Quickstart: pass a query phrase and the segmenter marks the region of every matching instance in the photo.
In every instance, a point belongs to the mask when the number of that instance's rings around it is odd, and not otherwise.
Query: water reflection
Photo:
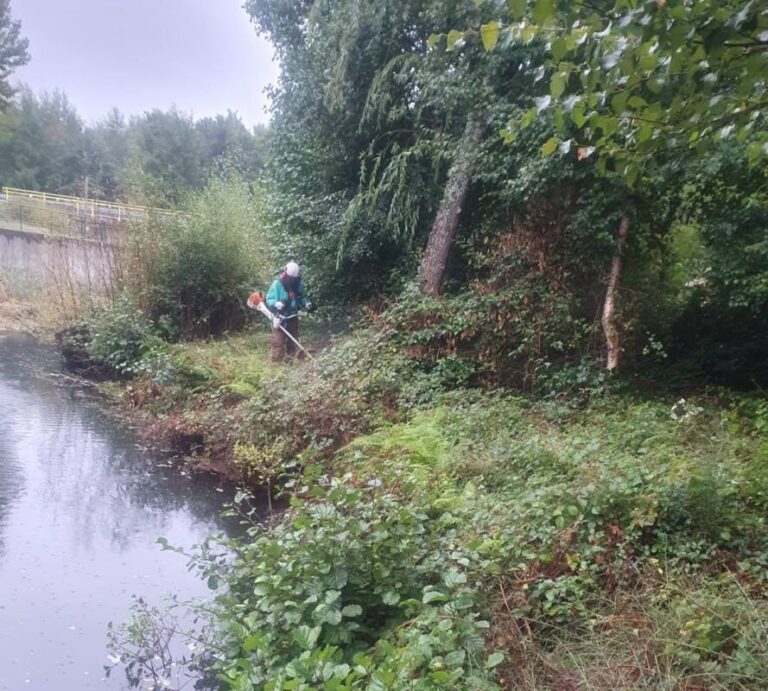
[[[106,622],[123,620],[134,592],[157,602],[166,591],[189,597],[205,593],[205,586],[187,572],[184,559],[175,553],[162,552],[154,542],[159,535],[187,547],[226,527],[217,516],[228,490],[211,482],[186,478],[170,468],[160,470],[136,448],[130,434],[101,413],[98,406],[83,392],[59,379],[57,354],[22,336],[0,336],[0,690],[32,689],[66,691],[121,688],[120,678],[103,679]]]

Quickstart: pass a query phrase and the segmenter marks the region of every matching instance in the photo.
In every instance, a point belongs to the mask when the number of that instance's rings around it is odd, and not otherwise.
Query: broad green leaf
[[[565,90],[565,80],[564,75],[558,72],[552,75],[550,83],[550,92],[552,96],[556,99],[560,97]]]
[[[651,53],[640,58],[639,65],[642,70],[651,70],[655,68],[658,63],[659,59],[658,53]]]
[[[574,123],[577,127],[581,127],[585,124],[586,120],[585,112],[585,108],[583,104],[578,103],[573,106],[571,113],[571,118]]]
[[[485,665],[486,669],[491,669],[495,667],[503,661],[504,657],[503,653],[498,651],[491,654],[488,658]]]
[[[499,38],[500,26],[496,21],[491,21],[490,23],[484,24],[480,27],[480,33],[483,46],[486,51],[490,51],[493,50],[497,43]]]
[[[466,658],[466,654],[464,650],[455,650],[445,655],[445,664],[450,667],[457,667],[461,666],[464,662]]]
[[[508,4],[511,12],[514,18],[518,19],[522,18],[525,14],[527,7],[527,0],[509,0]]]
[[[466,583],[467,579],[466,575],[455,568],[450,568],[445,574],[443,578],[444,582],[448,588],[453,588],[458,585]]]
[[[628,188],[633,188],[639,173],[639,164],[635,162],[631,162],[625,169],[625,177]]]
[[[548,156],[552,154],[557,149],[559,142],[558,137],[551,137],[542,145],[541,150],[543,155]]]
[[[652,93],[656,94],[660,93],[663,87],[663,82],[659,79],[651,79],[646,82],[646,86]]]
[[[341,611],[343,616],[351,618],[356,617],[361,615],[363,611],[361,606],[353,604],[345,606]]]
[[[448,600],[448,596],[440,591],[432,590],[428,590],[423,594],[422,600],[423,604],[429,604],[433,602],[444,602]]]
[[[503,142],[507,144],[513,144],[517,139],[517,134],[513,129],[507,128],[500,132],[500,136]]]
[[[348,664],[339,664],[334,667],[334,676],[341,679],[345,679],[350,673],[351,669]]]
[[[524,43],[528,43],[532,41],[538,34],[538,30],[536,26],[531,24],[527,24],[523,29],[521,33],[521,37]]]
[[[535,22],[540,25],[546,25],[554,18],[554,0],[536,0],[533,12],[533,17]]]
[[[248,653],[254,650],[258,647],[261,638],[254,634],[251,634],[244,639],[241,645],[243,652]]]
[[[311,627],[303,625],[293,630],[292,635],[293,640],[301,647],[306,650],[308,650],[314,647],[318,639],[321,632],[321,626]]]
[[[385,604],[392,606],[397,604],[400,600],[400,596],[397,592],[393,591],[388,591],[383,594],[382,599]]]
[[[457,42],[464,39],[464,32],[453,29],[448,33],[447,38],[447,50],[451,51],[455,49]]]
[[[611,107],[613,111],[616,115],[621,115],[625,110],[629,95],[628,91],[624,91],[616,94],[611,98]]]
[[[538,106],[530,109],[525,113],[521,119],[520,124],[521,128],[527,127],[531,125],[540,111],[539,112]]]
[[[559,37],[551,42],[550,47],[550,51],[555,61],[559,61],[568,51],[566,40],[564,37]]]

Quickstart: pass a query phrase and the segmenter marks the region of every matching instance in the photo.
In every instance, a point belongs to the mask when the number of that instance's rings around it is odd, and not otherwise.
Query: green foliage
[[[472,3],[415,3],[409,0],[325,3],[318,5],[299,5],[281,0],[246,3],[255,21],[279,49],[284,79],[275,99],[273,157],[269,172],[272,222],[282,245],[314,268],[313,284],[319,292],[341,303],[396,288],[416,270],[417,254],[434,219],[449,166],[459,152],[462,135],[470,114],[487,103],[490,118],[519,100],[517,92],[494,106],[495,77],[501,74],[524,94],[529,80],[518,67],[528,58],[527,51],[475,61],[428,53],[427,36],[461,17],[476,17],[478,10]]]
[[[224,341],[173,347],[170,363],[181,368],[163,387],[186,407],[171,413],[195,430],[206,429],[206,444],[228,446],[242,475],[285,490],[292,503],[285,513],[232,543],[227,554],[207,543],[194,563],[217,593],[214,605],[198,612],[213,627],[204,640],[204,667],[213,668],[224,688],[484,688],[495,674],[511,687],[527,688],[520,674],[540,657],[519,657],[521,650],[564,656],[558,665],[592,684],[608,672],[587,666],[602,649],[609,669],[620,669],[626,645],[666,678],[722,680],[742,669],[745,689],[764,671],[764,648],[754,626],[768,563],[767,505],[768,409],[761,396],[646,400],[617,397],[547,397],[544,401],[460,386],[466,354],[434,360],[433,304],[422,310],[414,303],[387,317],[382,332],[361,332],[328,348],[314,364],[270,372],[252,364],[252,345]],[[729,594],[708,613],[699,606],[732,574],[745,588],[743,607]],[[247,399],[233,398],[229,384],[251,386]],[[421,326],[426,336],[397,327],[399,317]],[[611,621],[643,621],[620,633]],[[527,625],[525,645],[517,641]]]
[[[266,284],[272,262],[271,247],[258,225],[259,221],[255,197],[248,184],[233,175],[225,178],[212,177],[204,190],[190,197],[185,215],[173,221],[154,222],[133,237],[129,250],[131,270],[127,278],[148,313],[165,328],[169,338],[215,335],[241,326],[245,318],[244,298],[257,286]]]
[[[341,456],[342,464],[363,476],[380,475],[416,504],[425,502],[440,513],[442,524],[461,526],[457,542],[470,562],[469,573],[480,579],[508,578],[508,592],[513,592],[517,615],[552,624],[583,625],[602,605],[601,598],[615,589],[633,588],[642,574],[660,568],[698,573],[718,572],[735,560],[745,578],[762,580],[759,564],[768,558],[768,541],[763,514],[765,496],[764,463],[744,462],[751,457],[765,457],[765,436],[755,430],[753,441],[744,435],[739,425],[762,425],[762,406],[735,409],[732,415],[682,399],[673,405],[612,402],[593,407],[569,423],[545,423],[540,416],[558,411],[552,406],[529,409],[525,402],[504,396],[463,395],[444,399],[447,405],[432,413],[418,413],[411,424],[382,429],[350,446],[368,453]],[[413,472],[424,460],[419,456],[418,432],[437,428],[442,444],[428,458],[428,474]]]
[[[230,689],[357,688],[495,688],[485,669],[483,629],[489,625],[472,612],[476,597],[463,571],[459,554],[448,555],[438,536],[429,529],[426,515],[406,506],[372,482],[359,488],[347,479],[322,482],[304,499],[296,498],[290,512],[269,530],[252,529],[249,540],[233,544],[238,557],[225,565],[206,550],[196,564],[210,583],[226,583],[226,592],[216,597],[214,619],[218,628],[214,665],[223,684]],[[489,661],[490,668],[498,663],[498,655]]]
[[[37,97],[27,89],[22,89],[16,101],[0,114],[0,183],[4,185],[70,194],[83,191],[84,172],[81,159],[83,146],[83,122],[63,92],[56,91]]]
[[[252,437],[236,446],[237,461],[253,475],[274,481],[281,472],[292,506],[271,525],[255,527],[229,545],[229,557],[207,543],[193,562],[217,593],[214,607],[204,607],[214,631],[204,644],[223,688],[471,688],[490,688],[492,672],[523,688],[524,665],[502,627],[528,622],[533,649],[564,655],[562,668],[593,682],[609,672],[587,664],[603,649],[606,668],[615,668],[625,643],[615,626],[595,623],[641,619],[625,641],[666,678],[718,680],[726,686],[729,675],[740,674],[747,689],[765,672],[765,648],[758,625],[768,557],[768,532],[765,524],[768,410],[761,397],[644,402],[613,397],[578,411],[554,399],[539,403],[506,393],[432,388],[425,369],[420,389],[433,406],[404,407],[394,425],[381,422],[388,413],[378,400],[408,400],[412,365],[392,373],[393,355],[371,371],[388,344],[370,358],[371,340],[361,340],[320,358],[320,366],[261,380],[253,417],[242,426]],[[745,586],[743,595],[725,585],[732,577]],[[324,474],[329,468],[345,476],[329,480]]]
[[[313,369],[296,368],[284,372],[278,377],[264,381],[263,385],[247,403],[248,437],[255,444],[269,447],[276,438],[285,440],[283,462],[292,461],[297,455],[325,457],[361,434],[367,433],[383,421],[395,422],[408,416],[412,410],[427,403],[451,383],[451,374],[434,368],[426,369],[417,362],[401,354],[377,333],[362,331],[355,336],[344,340],[321,354]]]
[[[766,614],[765,603],[751,597],[733,576],[725,574],[711,582],[694,583],[692,588],[683,590],[671,584],[661,590],[656,599],[656,612],[661,629],[660,634],[667,641],[662,653],[669,658],[672,665],[689,673],[700,673],[709,683],[727,688],[758,688],[763,682],[765,671],[768,667],[768,647],[766,643],[764,626]]]
[[[86,325],[88,336],[86,348],[91,358],[106,365],[119,376],[130,377],[137,373],[139,364],[142,359],[159,339],[153,336],[152,325],[142,311],[128,295],[121,295],[112,305],[98,309],[87,319]]]
[[[0,0],[0,111],[4,111],[16,91],[10,83],[9,79],[14,70],[24,65],[29,61],[28,40],[21,35],[21,25],[18,20],[14,20],[11,14],[10,0]]]
[[[58,91],[36,95],[30,89],[24,88],[0,115],[0,185],[4,185],[113,201],[123,200],[163,207],[182,205],[190,191],[203,189],[210,175],[226,169],[236,171],[249,181],[257,176],[265,164],[265,130],[251,133],[235,113],[196,120],[173,109],[166,112],[157,110],[127,119],[115,108],[101,121],[92,125],[85,124],[65,95]]]
[[[764,159],[768,140],[761,124],[766,92],[763,76],[768,65],[765,52],[768,18],[759,4],[737,0],[726,2],[647,1],[633,4],[618,1],[596,6],[542,0],[527,6],[511,7],[507,25],[502,31],[501,45],[543,42],[548,56],[539,69],[549,79],[549,93],[542,107],[554,106],[554,119],[562,123],[564,152],[576,145],[586,155],[588,144],[597,148],[602,166],[610,160],[632,185],[641,169],[680,151],[705,156],[712,144],[727,139],[746,146],[752,163]],[[545,145],[544,155],[552,154],[562,141],[554,138]],[[489,51],[497,46],[498,38],[489,41],[480,27],[483,46]],[[582,139],[568,139],[573,125]],[[494,24],[491,31],[495,37],[499,30]]]
[[[554,394],[566,391],[576,394],[587,393],[588,388],[599,392],[600,382],[592,369],[589,357],[589,343],[592,327],[587,319],[574,314],[565,295],[561,296],[549,289],[545,281],[533,278],[513,282],[490,291],[482,287],[441,300],[435,300],[415,295],[400,301],[382,316],[388,328],[387,337],[392,346],[409,356],[413,364],[429,372],[438,373],[452,385],[475,384],[514,386],[541,394]]]
[[[739,382],[766,381],[759,338],[765,319],[765,175],[753,165],[760,132],[761,75],[753,69],[766,58],[759,43],[765,17],[753,4],[683,6],[678,2],[596,7],[558,3],[421,3],[336,3],[302,6],[275,0],[249,4],[250,13],[281,51],[285,81],[277,95],[272,160],[266,194],[269,231],[284,251],[300,255],[312,268],[313,286],[326,302],[338,304],[403,290],[412,278],[468,120],[476,117],[488,125],[473,158],[473,179],[461,213],[455,249],[447,268],[446,293],[479,302],[477,320],[456,304],[434,307],[445,329],[431,341],[433,362],[448,352],[460,362],[462,355],[444,346],[450,339],[473,353],[486,351],[484,366],[499,368],[500,379],[541,392],[602,388],[597,373],[604,351],[598,322],[616,233],[623,212],[630,218],[616,312],[625,369],[648,370],[644,349],[650,332],[685,378],[724,380],[717,373],[731,366]],[[445,313],[461,314],[467,328],[445,323]],[[454,30],[463,26],[480,26],[480,32]],[[706,328],[724,322],[729,329]]]
[[[707,253],[706,274],[702,273],[696,278],[703,278],[709,298],[724,307],[759,312],[768,304],[768,188],[763,171],[749,167],[747,159],[742,149],[720,146],[706,159],[691,166],[682,177],[681,216],[699,227]]]

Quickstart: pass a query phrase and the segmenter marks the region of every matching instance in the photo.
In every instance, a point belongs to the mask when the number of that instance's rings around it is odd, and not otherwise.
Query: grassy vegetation
[[[253,527],[247,537],[227,545],[235,560],[222,560],[209,544],[192,561],[219,593],[207,612],[208,667],[231,689],[290,688],[758,689],[768,673],[765,590],[768,570],[768,405],[762,396],[716,391],[689,399],[599,395],[576,407],[559,398],[537,400],[508,392],[458,388],[445,368],[426,369],[404,355],[382,334],[361,332],[328,348],[316,363],[287,368],[267,367],[264,334],[173,346],[143,359],[136,377],[124,386],[124,395],[159,437],[175,440],[176,450],[215,459],[217,469],[248,481],[283,487],[292,504],[268,529]]]

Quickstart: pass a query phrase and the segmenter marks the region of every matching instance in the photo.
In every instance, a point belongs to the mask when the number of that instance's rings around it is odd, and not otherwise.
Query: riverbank
[[[40,330],[40,317],[38,308],[31,302],[12,298],[4,284],[0,279],[0,332],[17,332],[34,333]]]
[[[450,368],[426,370],[378,334],[360,332],[334,344],[313,364],[268,368],[264,334],[172,346],[128,383],[107,388],[154,442],[191,459],[192,464],[248,483],[282,485],[292,497],[292,508],[270,529],[257,528],[235,548],[242,558],[224,567],[202,554],[198,566],[235,594],[218,600],[212,614],[220,632],[214,646],[231,652],[214,664],[235,682],[280,679],[287,674],[311,684],[319,683],[330,658],[332,675],[355,689],[367,679],[390,680],[389,688],[404,688],[413,679],[428,679],[434,688],[576,689],[581,688],[759,688],[768,671],[768,643],[765,638],[768,549],[768,405],[762,396],[719,391],[709,396],[643,398],[631,394],[543,400],[461,386]]]
[[[155,451],[174,458],[191,471],[216,474],[228,480],[247,484],[249,480],[234,461],[234,446],[248,436],[245,422],[247,403],[264,381],[277,378],[281,375],[281,369],[267,366],[266,357],[269,335],[250,333],[216,340],[190,342],[171,346],[151,363],[151,369],[127,381],[103,381],[97,385],[111,406],[129,417],[144,443]]]
[[[44,341],[51,341],[56,330],[66,323],[67,317],[71,318],[71,314],[65,314],[61,307],[62,301],[54,299],[39,288],[29,285],[28,279],[20,274],[10,275],[0,269],[0,332],[32,334]]]

